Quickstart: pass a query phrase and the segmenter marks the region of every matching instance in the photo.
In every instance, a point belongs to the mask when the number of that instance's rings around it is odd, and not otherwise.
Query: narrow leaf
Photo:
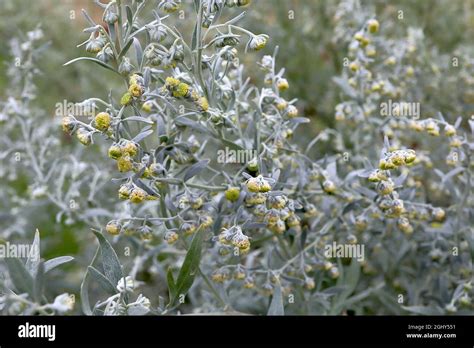
[[[60,256],[62,257],[58,257],[48,260],[44,263],[44,267],[45,273],[46,273],[59,266],[65,263],[72,261],[74,258],[70,256]]]
[[[40,235],[38,229],[37,229],[35,233],[34,239],[32,245],[31,250],[28,256],[25,266],[29,273],[34,277],[36,273],[37,268],[40,262]]]
[[[89,281],[91,277],[91,275],[89,269],[87,269],[87,270],[82,281],[80,290],[81,298],[81,303],[82,309],[85,315],[92,315],[93,313],[90,304],[88,290]],[[98,247],[94,257],[90,265],[91,266],[95,265],[97,263],[100,251],[100,247]]]
[[[23,264],[18,258],[5,258],[5,262],[6,262],[11,280],[17,291],[21,293],[28,293],[34,299],[33,279],[32,277]]]
[[[120,52],[118,56],[118,60],[124,56],[128,51],[130,47],[133,42],[133,39],[129,39]]]
[[[85,60],[86,61],[91,61],[103,67],[120,75],[113,67],[103,62],[98,59],[90,57],[78,57],[63,64],[63,66],[67,66],[79,61]]]
[[[40,262],[37,267],[36,272],[34,284],[34,298],[36,302],[40,303],[42,299],[43,292],[44,286],[44,278],[45,270],[44,263]]]
[[[139,142],[148,136],[153,133],[153,129],[149,129],[149,130],[144,131],[140,133],[132,139],[132,141],[137,143]]]
[[[284,309],[283,300],[280,281],[279,283],[279,280],[275,285],[273,293],[273,296],[269,307],[267,315],[272,316],[277,316],[284,315]]]
[[[173,274],[171,268],[169,268],[167,274],[167,280],[169,292],[169,295],[170,299],[175,298],[176,294],[176,286]]]
[[[123,276],[121,266],[119,260],[115,251],[110,244],[100,232],[93,231],[99,241],[102,260],[102,264],[106,278],[114,284],[117,284]]]
[[[206,160],[202,160],[192,165],[186,172],[183,179],[185,182],[199,173],[208,165],[210,161],[209,159],[204,159]]]
[[[195,234],[193,238],[192,242],[189,248],[184,261],[180,270],[178,276],[176,283],[176,287],[174,296],[170,302],[172,305],[175,301],[178,296],[185,295],[192,285],[194,281],[195,276],[199,267],[201,257],[202,247],[204,232],[198,230]]]
[[[103,290],[107,292],[108,294],[113,295],[117,293],[117,291],[115,287],[102,273],[92,266],[88,266],[88,271],[90,272],[91,278],[95,280],[100,286]]]

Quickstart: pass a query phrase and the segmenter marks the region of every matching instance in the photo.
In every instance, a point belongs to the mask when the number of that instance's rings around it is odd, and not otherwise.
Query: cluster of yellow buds
[[[131,104],[134,99],[139,98],[141,97],[144,92],[144,82],[143,77],[137,74],[132,74],[129,78],[129,86],[128,90],[122,97],[120,103],[124,106]]]
[[[398,150],[388,153],[380,160],[379,164],[379,168],[383,170],[388,170],[395,169],[401,166],[405,165],[409,165],[413,163],[416,159],[416,152],[410,148],[406,150]]]
[[[338,267],[333,264],[332,262],[328,261],[327,261],[323,263],[322,267],[325,271],[329,272],[329,276],[334,279],[336,279],[339,277],[340,273]]]
[[[124,184],[120,186],[118,193],[119,198],[124,200],[128,199],[130,202],[135,203],[140,203],[144,201],[145,200],[156,200],[156,198],[158,198],[153,195],[148,194],[146,191],[139,187],[133,184],[129,183],[128,184]]]
[[[245,202],[248,207],[255,206],[263,205],[266,201],[267,200],[267,196],[263,193],[251,193],[251,192],[246,195]]]
[[[286,196],[281,195],[269,197],[268,203],[270,209],[263,214],[264,220],[267,224],[267,228],[275,234],[282,234],[288,229],[286,228],[292,229],[291,228],[298,232],[301,231],[301,224],[300,217],[295,214],[294,205],[294,201],[289,200]]]
[[[217,269],[219,270],[215,270],[211,276],[212,281],[216,282],[217,283],[222,283],[227,280],[230,279],[230,272],[226,269]]]
[[[186,222],[182,224],[180,229],[186,237],[187,236],[194,234],[197,230],[197,228],[196,224],[187,222]]]
[[[240,254],[246,254],[250,249],[250,242],[249,237],[242,233],[242,229],[238,226],[234,226],[227,229],[223,228],[218,237],[218,240],[220,244],[227,246],[231,245],[239,250]]]
[[[379,208],[385,213],[387,217],[398,217],[402,215],[405,211],[404,203],[403,200],[399,199],[398,196],[393,198],[385,198],[381,201],[379,203]]]
[[[389,177],[388,179],[381,181],[377,184],[377,192],[380,193],[378,194],[383,196],[385,195],[389,195],[393,192],[394,188],[394,184],[392,180]]]
[[[203,206],[204,202],[203,198],[201,196],[188,194],[183,194],[185,195],[180,196],[178,200],[178,207],[181,209],[185,209],[189,207],[195,210],[198,210]]]
[[[269,182],[261,175],[258,176],[253,178],[249,178],[245,184],[247,188],[250,192],[256,192],[265,193],[271,190],[272,188]]]
[[[214,221],[212,217],[213,216],[208,215],[204,215],[200,217],[200,226],[202,229],[206,229],[211,227],[213,225]]]
[[[173,97],[178,98],[184,98],[189,100],[193,102],[200,110],[204,112],[208,111],[209,107],[208,101],[206,97],[200,95],[197,90],[186,83],[179,80],[170,76],[166,78],[165,83],[161,90],[162,94],[163,93],[169,92]]]
[[[138,152],[138,145],[132,141],[126,140],[121,140],[121,141],[110,146],[108,150],[108,156],[113,159],[117,160],[117,167],[120,172],[126,172],[130,171],[134,168],[134,164],[132,159]]]
[[[317,181],[323,190],[326,193],[331,195],[336,193],[337,189],[335,182],[330,179],[329,178],[329,173],[325,170],[321,168],[317,167],[313,167],[310,172],[309,180],[316,182]]]

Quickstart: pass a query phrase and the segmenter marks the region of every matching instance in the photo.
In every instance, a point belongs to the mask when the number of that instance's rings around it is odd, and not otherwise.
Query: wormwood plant
[[[421,57],[416,54],[422,41],[421,33],[411,28],[406,39],[393,42],[379,38],[380,24],[371,14],[360,12],[356,29],[351,31],[343,75],[335,79],[344,94],[334,113],[341,125],[335,130],[325,130],[302,150],[291,141],[297,126],[310,120],[299,115],[294,100],[285,100],[285,92],[291,85],[275,62],[278,48],[270,55],[263,53],[258,64],[262,71],[263,85],[245,78],[244,65],[239,61],[251,51],[267,51],[268,35],[252,32],[238,25],[248,0],[216,0],[185,2],[163,0],[151,10],[144,1],[97,3],[104,10],[101,23],[84,14],[90,25],[84,31],[90,36],[82,45],[89,54],[66,63],[90,61],[123,78],[124,89],[111,92],[109,100],[97,100],[100,109],[87,123],[70,114],[63,118],[63,129],[87,146],[100,137],[109,142],[108,162],[115,162],[117,198],[124,201],[114,212],[114,219],[103,223],[102,229],[93,231],[101,244],[84,278],[80,294],[84,313],[113,315],[151,312],[164,314],[179,311],[269,313],[313,313],[340,314],[350,309],[367,314],[360,302],[376,308],[383,302],[383,313],[472,313],[472,228],[461,221],[472,221],[471,177],[472,171],[470,135],[462,130],[462,118],[450,123],[439,113],[430,117],[414,112],[407,117],[402,111],[409,103],[424,99],[423,91],[411,94],[416,84],[415,76],[422,73]],[[133,297],[145,272],[168,286],[151,301],[141,293]],[[362,262],[336,257],[336,244],[364,246],[368,249]],[[311,149],[319,142],[334,140],[335,153],[310,157]],[[94,280],[110,297],[90,306],[89,289]],[[233,159],[215,160],[223,149],[252,155],[240,164]],[[190,38],[179,31],[180,22],[196,21]],[[449,153],[448,170],[434,165],[443,151]],[[439,136],[441,127],[446,135],[445,145],[433,145],[430,138]],[[134,261],[120,261],[131,255],[124,243],[134,246]],[[349,15],[342,4],[335,21]],[[399,108],[383,112],[382,105],[396,103]],[[411,131],[426,134],[414,141]],[[114,236],[110,244],[103,234]],[[424,181],[435,174],[438,180]]]

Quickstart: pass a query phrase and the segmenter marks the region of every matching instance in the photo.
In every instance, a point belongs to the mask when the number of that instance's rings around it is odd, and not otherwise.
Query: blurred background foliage
[[[278,65],[285,68],[291,85],[289,92],[290,98],[298,98],[306,116],[315,118],[314,127],[332,126],[335,101],[338,97],[338,90],[331,78],[341,73],[347,45],[352,35],[342,37],[335,34],[337,25],[336,14],[342,3],[335,1],[313,0],[258,0],[247,8],[247,16],[243,21],[243,26],[254,32],[267,33],[272,37],[266,53],[271,53],[272,47],[279,45]],[[0,43],[0,60],[3,66],[8,57],[8,38],[18,35],[22,32],[40,25],[51,42],[51,47],[40,65],[45,77],[37,81],[42,92],[40,103],[47,110],[54,110],[53,105],[61,98],[73,101],[85,99],[92,91],[106,97],[112,81],[102,81],[103,75],[88,74],[90,70],[87,64],[79,64],[65,68],[61,65],[71,58],[83,54],[83,50],[75,46],[88,37],[80,31],[86,24],[80,9],[86,9],[94,19],[100,20],[100,9],[90,0],[49,0],[33,1],[1,0],[0,5],[0,30],[2,39]],[[427,46],[431,46],[440,54],[453,55],[458,48],[473,50],[472,38],[474,33],[474,1],[435,0],[431,1],[389,0],[349,1],[349,3],[377,16],[381,24],[383,34],[389,38],[402,38],[410,26],[423,29]],[[358,31],[361,20],[357,18],[355,13],[345,24],[354,31]],[[249,65],[247,73],[256,78],[262,78],[255,63]],[[190,35],[192,28],[189,21],[184,20],[179,30]],[[0,88],[6,88],[8,83],[4,74],[0,74]],[[244,59],[254,63],[255,57],[248,55]],[[153,7],[157,1],[147,0]],[[117,79],[111,72],[109,79]],[[403,16],[400,20],[400,10]]]

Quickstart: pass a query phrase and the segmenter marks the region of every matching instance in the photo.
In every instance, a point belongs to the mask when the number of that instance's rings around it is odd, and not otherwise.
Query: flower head
[[[260,35],[255,35],[251,37],[250,41],[248,42],[247,47],[251,49],[257,51],[263,49],[266,45],[269,38],[269,36],[265,34],[258,34]]]

